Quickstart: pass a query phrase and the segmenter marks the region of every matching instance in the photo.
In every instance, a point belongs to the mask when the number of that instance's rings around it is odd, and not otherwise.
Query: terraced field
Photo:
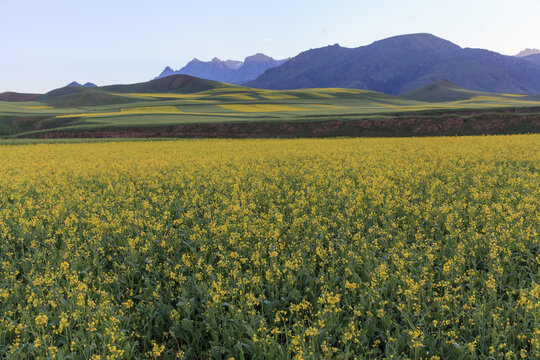
[[[182,124],[252,122],[309,122],[336,119],[375,119],[401,114],[420,113],[434,111],[445,112],[487,109],[495,111],[513,108],[540,107],[540,97],[518,95],[488,94],[452,88],[445,90],[444,99],[448,92],[462,100],[444,101],[433,101],[433,90],[429,91],[430,101],[422,101],[388,95],[369,91],[348,89],[309,89],[285,91],[261,90],[212,82],[211,89],[187,93],[162,89],[157,93],[155,87],[129,85],[108,87],[101,89],[58,89],[31,102],[0,102],[0,125],[8,134],[41,133],[56,129],[64,131],[84,131],[128,127],[162,127]],[[424,98],[425,94],[413,93],[411,97]],[[197,88],[206,88],[201,85]]]

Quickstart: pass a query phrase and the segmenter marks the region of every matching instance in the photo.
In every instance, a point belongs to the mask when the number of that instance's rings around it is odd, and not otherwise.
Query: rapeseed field
[[[311,110],[308,108],[293,105],[275,104],[225,104],[223,105],[217,105],[220,107],[229,110],[241,112],[268,112],[291,111],[300,111]]]
[[[0,359],[276,359],[535,359],[540,355],[540,135],[404,139],[228,140],[107,142],[0,145]]]

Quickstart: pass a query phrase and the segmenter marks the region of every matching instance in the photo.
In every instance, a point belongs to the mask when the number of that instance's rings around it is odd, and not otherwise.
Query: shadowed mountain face
[[[332,87],[338,87],[364,89],[393,94],[403,94],[441,79],[446,79],[464,88],[480,91],[506,93],[540,93],[540,67],[535,62],[480,49],[462,48],[448,41],[429,34],[413,34],[393,37],[375,42],[370,45],[354,48],[344,48],[337,45],[305,51],[282,65],[268,70],[258,78],[245,84],[252,87],[274,89],[286,89]]]
[[[536,65],[540,66],[540,54],[533,54],[535,55],[531,55],[523,57],[522,58],[522,59],[532,63]]]
[[[194,59],[185,66],[179,70],[173,70],[168,65],[156,79],[172,75],[183,74],[211,80],[219,81],[234,84],[238,84],[253,80],[270,68],[283,64],[286,60],[276,60],[263,54],[258,54],[247,57],[242,63],[241,61],[229,60],[223,61],[217,58],[212,59],[212,61],[206,62]]]

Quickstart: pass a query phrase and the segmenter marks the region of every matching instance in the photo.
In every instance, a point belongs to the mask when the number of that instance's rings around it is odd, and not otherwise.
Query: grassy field
[[[223,84],[213,89],[194,93],[136,92],[115,93],[110,91],[87,89],[65,96],[66,89],[58,89],[58,97],[45,96],[41,102],[0,102],[0,135],[38,131],[45,131],[55,128],[74,131],[93,130],[115,127],[156,127],[190,123],[249,122],[313,121],[347,117],[352,119],[376,117],[384,114],[409,113],[433,110],[445,111],[475,109],[496,109],[540,106],[540,97],[516,95],[490,94],[468,91],[458,88],[446,88],[442,90],[422,89],[410,96],[429,97],[429,101],[420,101],[368,91],[347,89],[312,89],[283,91],[261,90]],[[456,95],[463,100],[433,102],[437,95],[444,99]]]
[[[535,359],[540,352],[540,135],[447,138],[283,140],[205,140],[114,142],[7,142],[0,147],[0,358],[13,359],[255,359],[352,359],[356,358],[499,359]]]

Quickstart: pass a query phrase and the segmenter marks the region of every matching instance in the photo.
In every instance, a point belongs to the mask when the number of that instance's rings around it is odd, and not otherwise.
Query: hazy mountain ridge
[[[535,49],[527,48],[525,49],[519,53],[514,56],[519,57],[524,57],[537,54],[540,54],[540,50],[539,49]]]
[[[463,48],[453,43],[430,34],[413,34],[393,37],[377,41],[369,45],[356,48],[344,48],[337,45],[314,49],[303,52],[282,65],[268,70],[258,78],[244,84],[255,88],[286,89],[336,87],[364,89],[398,95],[408,92],[441,79],[447,79],[459,86],[476,91],[525,94],[540,93],[540,67],[534,60],[502,55],[498,53],[482,49]]]
[[[75,81],[72,81],[72,82],[65,86],[67,86],[67,87],[71,86],[80,87],[96,87],[98,86],[93,83],[89,82],[84,83],[86,84],[81,84]]]
[[[260,53],[254,55],[246,57],[244,61],[230,60],[223,61],[216,57],[210,61],[205,62],[195,58],[179,70],[174,70],[168,66],[154,79],[157,79],[168,76],[182,74],[217,81],[234,84],[240,84],[255,79],[268,69],[282,64],[289,59],[277,60]]]

